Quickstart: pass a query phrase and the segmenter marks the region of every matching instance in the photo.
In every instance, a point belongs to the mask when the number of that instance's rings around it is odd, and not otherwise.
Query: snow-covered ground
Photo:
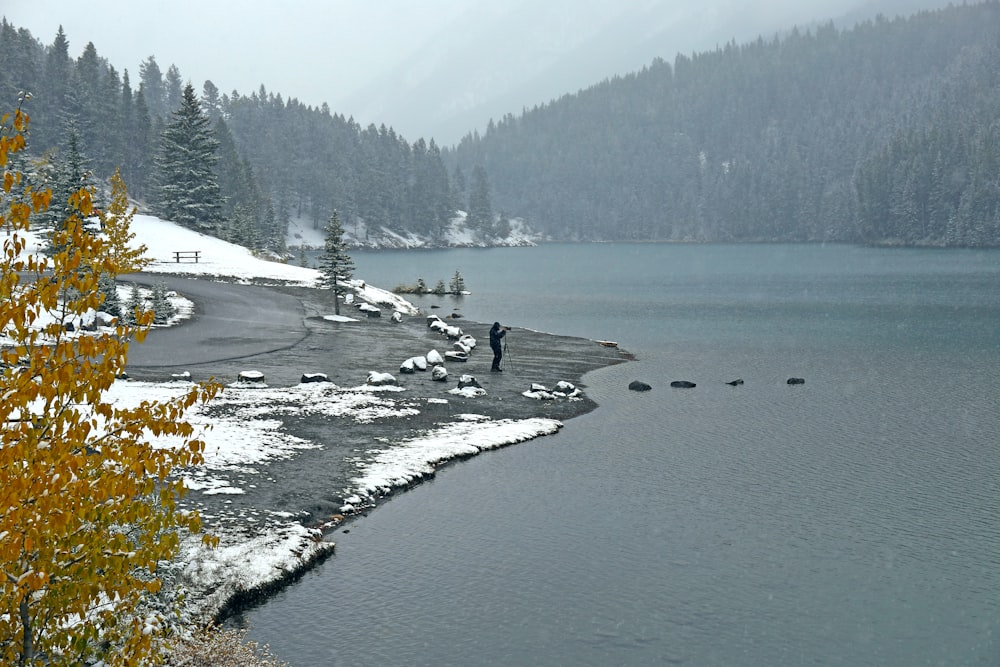
[[[205,508],[204,496],[252,496],[255,480],[265,476],[267,463],[296,456],[302,451],[325,446],[284,433],[280,415],[309,412],[345,417],[362,424],[377,419],[404,419],[419,412],[421,403],[398,386],[375,387],[367,385],[345,388],[327,382],[285,387],[243,387],[237,383],[226,388],[210,404],[197,406],[187,414],[206,444],[204,465],[183,475],[193,492],[186,501]],[[220,540],[220,547],[210,551],[193,536],[184,542],[179,561],[172,568],[171,583],[188,589],[188,614],[203,621],[218,612],[232,597],[269,586],[311,563],[334,547],[314,528],[307,528],[290,515],[259,509],[249,517],[221,512],[203,517]],[[486,416],[462,414],[410,440],[387,442],[357,458],[355,475],[343,493],[345,515],[362,506],[371,506],[379,497],[431,474],[435,466],[451,459],[553,433],[562,426],[554,419],[493,420]],[[241,282],[272,281],[314,287],[320,274],[317,270],[257,258],[249,250],[150,216],[136,215],[131,226],[137,244],[146,244],[152,263],[145,271]],[[135,405],[144,400],[169,400],[190,387],[183,377],[174,382],[154,383],[119,380],[105,398],[120,405]],[[412,315],[418,312],[408,301],[358,279],[350,284],[358,298]],[[175,262],[173,252],[200,250],[200,262]],[[168,448],[179,443],[163,438],[153,444]],[[40,250],[40,239],[31,239],[27,252]],[[435,398],[425,401],[438,407],[447,400]],[[179,301],[182,316],[191,309]],[[296,480],[280,480],[284,484],[294,484]]]
[[[532,231],[522,219],[517,218],[509,220],[511,232],[505,239],[493,239],[486,243],[476,232],[466,226],[466,212],[458,211],[444,231],[440,239],[432,239],[414,234],[401,234],[385,228],[372,229],[363,223],[344,225],[344,240],[349,246],[359,248],[390,248],[397,249],[439,247],[533,246],[543,239]],[[325,239],[323,227],[315,228],[311,222],[303,219],[290,220],[286,242],[289,247],[304,246],[308,248],[319,249],[324,246]]]

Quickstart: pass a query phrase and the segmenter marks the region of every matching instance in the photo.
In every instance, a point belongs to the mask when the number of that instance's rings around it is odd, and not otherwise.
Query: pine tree
[[[493,216],[490,193],[490,188],[485,168],[478,164],[473,170],[469,198],[467,225],[478,232],[484,237],[488,238],[493,236]]]
[[[156,117],[164,117],[171,110],[167,105],[166,91],[161,70],[152,55],[140,64],[139,70],[141,87],[144,93],[150,114]]]
[[[52,192],[51,207],[40,217],[54,228],[58,228],[63,221],[69,216],[72,210],[69,200],[73,193],[82,187],[93,189],[93,176],[89,168],[89,160],[82,149],[79,129],[75,119],[71,117],[66,123],[64,143],[64,148],[53,156],[50,166],[50,185]]]
[[[137,283],[133,282],[131,285],[129,295],[124,305],[121,317],[123,324],[130,325],[134,325],[137,321],[146,311],[145,300]]]
[[[179,69],[172,63],[166,73],[164,79],[167,109],[174,110],[178,108],[182,102],[182,78]]]
[[[449,290],[452,294],[460,295],[466,290],[465,286],[464,279],[457,269],[449,284]]]
[[[184,87],[182,105],[172,114],[172,118],[161,135],[161,145],[158,162],[160,180],[156,211],[160,216],[184,226],[211,234],[216,234],[222,220],[219,186],[215,166],[219,158],[219,143],[211,128],[211,121],[201,109],[192,85]]]
[[[109,274],[101,274],[100,278],[99,287],[100,291],[103,296],[100,308],[104,313],[120,318],[122,314],[122,306],[118,291],[117,284],[114,277]]]
[[[162,281],[158,281],[153,288],[151,298],[154,324],[167,324],[176,313],[176,309],[169,299],[167,285]]]
[[[334,292],[335,312],[338,316],[340,312],[339,305],[340,285],[339,281],[350,279],[353,274],[354,263],[347,250],[347,245],[343,238],[344,231],[337,212],[335,209],[325,228],[326,233],[324,251],[320,258],[320,270],[323,274],[320,280],[321,286],[332,289]]]
[[[443,279],[439,279],[435,285],[434,289],[433,289],[432,293],[436,295],[442,295],[446,294],[446,287]]]
[[[134,96],[134,114],[129,137],[127,158],[125,164],[125,170],[126,176],[135,196],[139,199],[143,199],[152,194],[153,182],[155,175],[153,149],[156,143],[156,133],[151,115],[145,99],[144,86],[140,85]]]

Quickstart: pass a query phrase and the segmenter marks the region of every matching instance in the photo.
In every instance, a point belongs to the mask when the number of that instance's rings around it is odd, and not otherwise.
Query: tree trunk
[[[28,594],[25,594],[20,603],[19,608],[20,616],[23,632],[22,650],[19,662],[20,665],[27,665],[32,663],[34,659],[34,654],[31,624],[31,618],[29,612]]]

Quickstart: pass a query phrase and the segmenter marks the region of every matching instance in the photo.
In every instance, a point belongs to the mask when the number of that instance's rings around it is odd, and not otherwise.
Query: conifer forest
[[[77,59],[70,58],[69,40],[87,37],[56,34],[49,44],[4,20],[0,26],[0,95],[11,107],[24,92],[33,127],[28,153],[57,193],[83,177],[104,183],[119,168],[131,194],[150,211],[250,247],[283,252],[289,219],[304,219],[320,230],[336,210],[345,229],[385,230],[439,240],[458,209],[486,239],[504,236],[508,218],[521,218],[545,239],[563,241],[827,242],[947,246],[1000,246],[1000,2],[986,1],[890,19],[882,16],[843,29],[830,24],[797,28],[742,44],[731,42],[709,51],[653,60],[646,68],[495,120],[451,147],[439,147],[432,138],[408,141],[384,123],[364,125],[323,105],[317,108],[268,90],[222,92],[209,80],[195,87],[172,65],[163,72],[153,54],[133,73],[115,68],[89,42]]]

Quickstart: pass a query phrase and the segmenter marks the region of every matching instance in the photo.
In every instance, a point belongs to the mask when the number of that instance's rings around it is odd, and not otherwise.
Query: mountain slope
[[[464,170],[484,164],[495,188],[495,207],[510,210],[556,239],[648,239],[718,241],[835,241],[969,245],[1000,244],[996,180],[997,122],[1000,112],[1000,6],[996,1],[919,14],[906,19],[868,21],[844,32],[830,25],[737,46],[734,42],[713,51],[676,58],[672,65],[660,60],[636,74],[616,78],[491,125],[483,136],[469,136],[445,158]],[[900,219],[886,226],[890,214]]]

